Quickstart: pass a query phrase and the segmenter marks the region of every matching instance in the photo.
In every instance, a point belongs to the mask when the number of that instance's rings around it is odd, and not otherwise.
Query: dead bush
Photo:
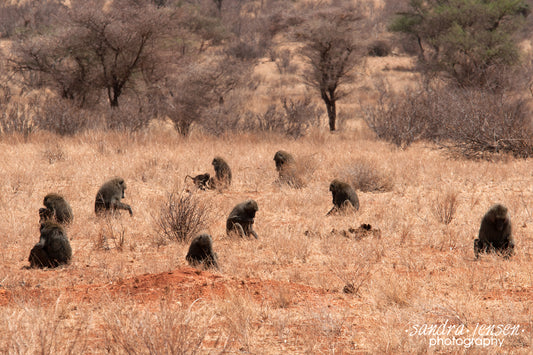
[[[0,87],[0,134],[22,133],[26,136],[33,131],[32,111],[30,106],[23,103],[18,100],[14,100],[13,96],[9,87],[6,85]]]
[[[438,196],[434,201],[432,206],[432,210],[433,214],[438,221],[446,225],[450,224],[453,219],[454,218],[458,203],[458,192],[456,191],[450,190]]]
[[[433,141],[440,146],[468,158],[485,158],[492,153],[507,153],[517,157],[527,158],[533,154],[533,130],[525,99],[508,94],[505,90],[496,92],[475,88],[457,88],[448,86],[440,87],[433,85],[422,85],[403,94],[396,94],[382,85],[378,90],[380,95],[376,106],[363,108],[365,121],[378,137],[401,147],[405,147],[416,141],[423,140]]]
[[[320,117],[324,111],[315,104],[311,103],[311,98],[307,96],[300,100],[296,100],[288,99],[284,97],[280,99],[280,105],[275,104],[271,104],[265,112],[260,114],[248,113],[243,125],[244,130],[282,133],[290,137],[295,138],[302,137],[311,126],[318,126]]]
[[[382,192],[391,191],[394,185],[392,176],[381,168],[379,168],[375,162],[360,158],[353,163],[346,170],[344,173],[347,177],[348,182],[357,190],[365,192]]]
[[[381,40],[377,40],[372,43],[368,46],[368,56],[379,57],[385,57],[389,55],[390,55],[391,51],[390,44],[385,41]]]
[[[197,233],[206,228],[209,215],[209,209],[207,204],[200,200],[198,196],[192,193],[184,192],[179,193],[170,193],[166,202],[162,205],[159,217],[156,221],[156,224],[163,236],[168,239],[183,242],[189,242]]]
[[[73,135],[87,128],[90,121],[91,114],[86,110],[80,108],[67,100],[58,98],[46,98],[43,102],[37,109],[34,116],[34,123],[37,128],[49,131],[63,136],[66,135]]]

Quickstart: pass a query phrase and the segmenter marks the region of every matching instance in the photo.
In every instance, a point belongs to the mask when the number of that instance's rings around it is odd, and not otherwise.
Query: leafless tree
[[[168,31],[170,22],[167,10],[149,3],[130,0],[116,0],[107,8],[102,0],[78,0],[71,2],[71,6],[56,14],[58,23],[54,29],[45,34],[21,39],[14,47],[14,56],[12,60],[15,70],[26,75],[27,83],[31,85],[43,85],[56,88],[62,97],[70,99],[78,99],[83,103],[89,92],[105,89],[110,107],[118,107],[120,97],[128,87],[140,79],[146,79],[148,73],[154,70],[154,66],[159,62],[160,52],[157,44]]]
[[[309,86],[318,90],[326,106],[330,130],[335,131],[337,112],[336,107],[337,101],[348,93],[342,89],[344,85],[352,81],[355,67],[362,63],[365,46],[361,38],[357,36],[358,30],[362,24],[362,19],[356,16],[357,11],[343,7],[323,9],[311,12],[307,21],[297,29],[295,39],[304,44],[300,52],[306,60],[308,65],[303,74],[303,81]]]

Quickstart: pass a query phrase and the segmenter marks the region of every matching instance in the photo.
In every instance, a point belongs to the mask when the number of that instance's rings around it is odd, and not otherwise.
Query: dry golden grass
[[[195,353],[246,352],[260,354],[295,353],[486,353],[507,352],[523,354],[532,353],[533,260],[531,160],[509,160],[495,163],[453,160],[428,146],[416,145],[402,152],[359,131],[331,133],[319,130],[297,141],[277,136],[229,135],[217,138],[195,134],[185,139],[170,131],[152,129],[138,134],[91,132],[65,139],[41,132],[26,139],[15,136],[2,138],[0,168],[0,245],[3,251],[0,275],[0,353]],[[191,186],[184,183],[184,175],[211,172],[211,160],[216,154],[225,158],[233,170],[233,183],[227,191],[200,191],[197,196],[212,205],[207,228],[212,235],[221,270],[196,273],[186,266],[187,245],[174,242],[162,243],[155,221],[168,194]],[[53,270],[27,270],[29,250],[38,241],[38,210],[46,193],[59,192],[69,200],[76,218],[67,231],[74,251],[71,265]],[[331,206],[329,182],[363,159],[392,176],[394,183],[388,192],[358,192],[361,207],[358,213],[324,217]],[[414,325],[437,325],[446,323],[474,329],[477,324],[508,324],[521,326],[518,335],[496,337],[505,341],[501,347],[429,346],[430,336],[408,334]],[[508,261],[491,255],[474,260],[473,241],[486,208],[499,201],[509,207],[517,246],[516,255]],[[100,183],[118,174],[128,182],[125,201],[133,207],[133,218],[124,212],[119,218],[99,219],[94,214],[94,198]],[[305,187],[297,190],[277,183],[273,155],[282,148],[299,157],[312,157],[314,171]],[[233,206],[250,197],[259,203],[255,227],[260,240],[229,239],[225,234],[225,219]],[[446,225],[435,215],[435,202],[450,191],[457,193],[454,218]],[[358,227],[363,222],[381,230],[381,238],[367,237],[356,241],[331,231]],[[342,293],[345,285],[352,284],[357,292]]]

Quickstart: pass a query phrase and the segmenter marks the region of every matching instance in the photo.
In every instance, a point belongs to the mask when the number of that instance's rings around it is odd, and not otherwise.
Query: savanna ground
[[[246,135],[177,137],[173,132],[156,129],[136,134],[93,132],[62,139],[43,132],[26,140],[14,138],[2,140],[0,230],[3,254],[0,277],[1,351],[11,353],[189,353],[193,352],[306,353],[352,353],[499,352],[530,353],[532,349],[532,204],[531,161],[510,159],[497,162],[455,160],[430,146],[416,145],[404,151],[374,140],[364,129],[331,134],[320,129],[297,141],[275,136]],[[184,259],[188,245],[165,240],[154,223],[169,193],[185,189],[184,175],[209,171],[213,155],[225,156],[233,169],[233,184],[227,191],[197,191],[197,197],[211,205],[207,231],[212,234],[221,267],[218,271],[198,271],[189,267]],[[68,232],[74,252],[71,265],[53,270],[27,270],[29,250],[38,239],[38,211],[44,195],[53,190],[65,195],[73,207],[75,219]],[[516,255],[508,261],[493,255],[474,260],[473,244],[483,212],[496,201],[506,204],[511,212],[517,246]],[[505,342],[499,347],[429,346],[430,336],[409,334],[415,325],[461,325],[473,332],[477,324],[519,326],[518,334],[494,337]],[[350,178],[354,166],[366,166],[389,184],[389,192],[358,192],[361,208],[356,214],[324,217],[332,203],[327,184],[335,177]],[[97,218],[93,212],[94,195],[102,181],[119,174],[128,182],[125,201],[133,206],[134,216],[124,213],[116,218]],[[225,234],[225,218],[233,206],[247,198],[256,199],[259,205],[255,227],[260,240],[232,239]],[[273,156],[281,148],[306,161],[308,185],[298,190],[277,184]],[[457,195],[457,212],[450,224],[441,223],[435,210],[447,196]],[[337,232],[368,222],[382,233],[354,239]],[[344,294],[343,287],[351,282],[357,292]]]
[[[10,134],[0,139],[0,246],[4,252],[0,262],[0,352],[21,354],[106,353],[243,353],[266,354],[291,353],[531,353],[533,348],[533,265],[532,209],[533,195],[531,160],[504,158],[492,162],[460,160],[428,144],[414,144],[404,151],[377,140],[357,117],[358,105],[345,103],[339,111],[344,121],[341,131],[331,134],[325,127],[313,128],[305,137],[295,140],[271,134],[231,134],[215,137],[195,131],[186,139],[170,129],[157,126],[135,133],[90,131],[63,138],[41,131],[26,137]],[[195,198],[210,205],[206,224],[219,258],[220,270],[197,270],[188,266],[185,260],[188,244],[165,239],[156,222],[170,193],[194,189],[184,181],[185,175],[212,172],[211,159],[216,155],[224,156],[233,170],[233,184],[225,191],[194,191]],[[76,217],[67,230],[74,253],[71,264],[57,269],[27,270],[29,252],[39,237],[38,210],[45,194],[56,191],[68,199]],[[510,208],[517,253],[509,260],[492,255],[474,259],[473,244],[484,212],[497,201]],[[370,59],[350,102],[371,103],[373,74],[383,75],[399,90],[409,83],[410,58]],[[325,217],[331,207],[330,180],[338,177],[354,182],[364,177],[384,187],[383,191],[358,192],[361,208],[357,213]],[[94,198],[100,183],[119,174],[128,184],[124,202],[132,204],[133,218],[125,212],[114,218],[97,218],[94,214]],[[509,325],[514,333],[477,334],[472,338],[504,341],[501,345],[431,345],[436,335],[422,334],[425,326],[465,327],[460,339],[468,339],[479,326]],[[258,241],[225,236],[225,219],[234,205],[251,197],[260,204],[255,223]],[[298,190],[278,183],[272,156],[280,148],[292,152],[302,163],[306,186]],[[251,106],[265,107],[283,84],[294,80],[286,77],[256,97]],[[365,223],[380,233],[356,236],[348,231]],[[451,205],[457,208],[449,225],[442,222]],[[265,64],[255,70],[271,77],[272,69]],[[299,86],[284,89],[284,93],[302,92]],[[456,330],[440,337],[452,341]],[[350,284],[352,293],[342,291]]]

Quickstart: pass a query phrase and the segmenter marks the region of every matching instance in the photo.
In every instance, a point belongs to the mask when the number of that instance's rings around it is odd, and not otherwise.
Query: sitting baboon
[[[209,234],[203,233],[193,239],[191,243],[187,254],[186,259],[191,266],[196,266],[203,263],[205,268],[213,267],[218,268],[217,258],[218,258],[216,253],[214,253],[212,245],[212,238]]]
[[[189,175],[186,175],[185,180],[185,182],[187,178],[190,178],[198,189],[205,190],[206,188],[209,189],[215,188],[211,186],[213,180],[208,172],[204,174],[200,174],[193,177]]]
[[[240,237],[253,235],[257,240],[258,236],[257,233],[253,230],[252,226],[254,222],[255,215],[258,210],[258,205],[256,201],[250,199],[241,203],[237,204],[233,209],[229,215],[226,225],[226,230],[228,234],[235,230]]]
[[[126,189],[126,185],[124,179],[117,177],[106,182],[101,186],[97,193],[95,201],[95,213],[98,215],[110,211],[114,211],[118,209],[121,209],[129,211],[131,217],[132,211],[130,205],[120,202],[124,197],[124,190]]]
[[[512,235],[512,229],[510,217],[507,208],[501,204],[495,204],[487,211],[482,220],[479,231],[478,238],[474,240],[474,249],[475,257],[478,258],[480,252],[486,253],[495,251],[501,253],[507,258],[514,254],[514,241]]]
[[[332,209],[326,214],[329,215],[336,212],[345,210],[351,206],[357,210],[359,209],[359,201],[356,193],[354,189],[348,184],[337,179],[334,179],[331,183],[329,189],[332,193],[332,201],[334,205]]]
[[[34,268],[55,267],[60,265],[69,263],[72,257],[72,250],[65,231],[62,226],[51,220],[47,220],[40,225],[40,240],[32,249],[29,256],[30,267]]]
[[[43,202],[46,208],[40,208],[39,210],[40,222],[42,223],[49,219],[53,219],[61,224],[67,224],[73,221],[73,214],[72,209],[67,201],[61,195],[54,193],[50,193],[45,196]]]
[[[279,175],[279,181],[288,185],[295,188],[301,188],[305,186],[305,184],[302,178],[293,156],[289,153],[281,150],[276,152],[273,160],[275,161],[276,169]]]
[[[294,157],[289,153],[285,151],[281,150],[277,152],[276,152],[273,160],[275,161],[276,169],[279,172],[281,172],[284,166],[288,164],[294,163]]]
[[[210,179],[210,184],[216,187],[226,187],[231,185],[232,179],[232,173],[230,168],[226,161],[218,156],[213,159],[212,164],[216,173],[215,178],[217,179]]]

